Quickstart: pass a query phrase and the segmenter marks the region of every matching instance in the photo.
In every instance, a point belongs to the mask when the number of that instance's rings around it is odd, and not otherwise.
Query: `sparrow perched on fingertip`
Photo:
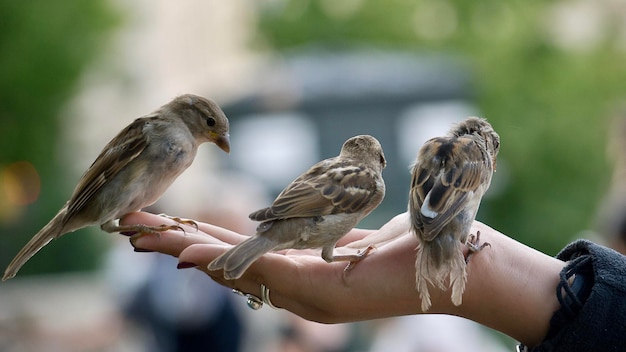
[[[409,211],[411,218],[411,228],[420,241],[416,256],[416,285],[421,298],[421,308],[425,313],[431,306],[429,285],[447,291],[446,282],[452,288],[451,299],[454,305],[461,305],[467,279],[466,260],[463,255],[463,246],[468,246],[471,255],[489,245],[489,243],[479,244],[480,233],[470,235],[471,227],[479,208],[482,197],[489,187],[493,173],[496,167],[496,159],[500,145],[500,137],[485,119],[474,117],[469,117],[453,127],[446,136],[433,138],[427,141],[419,150],[416,162],[412,168],[412,178],[409,199]]]
[[[327,262],[348,261],[352,264],[362,260],[370,249],[355,254],[343,255],[334,254],[335,244],[352,228],[379,205],[385,195],[385,185],[381,174],[387,163],[381,145],[374,137],[367,135],[359,135],[349,139],[344,143],[339,156],[320,161],[293,181],[281,192],[270,206],[250,214],[252,220],[261,221],[255,234],[213,260],[207,268],[212,271],[223,270],[225,278],[231,280],[240,278],[249,266],[266,252],[287,249],[301,249],[322,248],[321,256]]]
[[[199,146],[207,141],[213,143],[226,152],[230,152],[229,131],[229,121],[219,106],[210,99],[190,94],[186,94],[177,97],[154,112],[135,120],[110,141],[80,179],[70,199],[50,222],[41,229],[20,251],[6,269],[2,281],[7,280],[15,276],[18,271],[31,257],[52,240],[70,232],[89,226],[97,225],[107,232],[142,233],[158,233],[171,229],[181,229],[176,225],[149,226],[143,225],[118,225],[117,220],[127,214],[141,209],[155,203],[176,178],[192,164]],[[190,222],[173,217],[175,221],[185,223]]]

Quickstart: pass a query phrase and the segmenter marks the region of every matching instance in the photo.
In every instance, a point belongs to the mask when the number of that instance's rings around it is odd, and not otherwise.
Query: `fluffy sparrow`
[[[363,218],[378,206],[384,197],[385,187],[382,175],[386,162],[381,145],[373,136],[361,135],[350,138],[344,143],[339,156],[324,160],[316,164],[289,184],[278,196],[271,206],[252,213],[249,217],[253,220],[262,222],[254,235],[223,254],[208,265],[209,270],[224,270],[224,277],[230,280],[239,278],[252,263],[264,254],[273,250],[322,248],[321,256],[326,262],[343,261],[358,262],[367,255],[368,250],[353,255],[333,255],[336,243]]]
[[[479,207],[482,196],[489,187],[496,164],[496,159],[499,149],[499,136],[485,119],[470,117],[452,128],[447,136],[430,139],[419,150],[416,162],[412,169],[412,179],[409,197],[409,210],[412,230],[420,241],[416,257],[416,285],[421,297],[421,307],[424,312],[430,308],[431,303],[428,287],[428,283],[446,291],[445,282],[447,278],[452,289],[451,301],[456,305],[461,305],[467,279],[466,262],[462,253],[463,245],[469,246],[471,254],[484,248],[488,243],[478,246],[480,233],[470,236],[470,229]]]
[[[226,152],[230,151],[229,134],[229,122],[220,107],[214,101],[195,95],[188,94],[177,97],[151,114],[137,119],[125,128],[105,146],[95,161],[82,176],[70,199],[50,222],[33,237],[17,255],[5,270],[3,281],[14,277],[23,264],[50,241],[67,233],[89,226],[98,225],[106,232],[161,232],[173,227],[167,225],[152,227],[139,225],[127,226],[119,226],[116,220],[128,213],[139,210],[154,203],[180,174],[193,163],[198,146],[205,142],[212,142]]]

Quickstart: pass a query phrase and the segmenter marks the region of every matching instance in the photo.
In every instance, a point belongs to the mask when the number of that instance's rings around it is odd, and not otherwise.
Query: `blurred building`
[[[470,77],[461,60],[442,55],[418,55],[414,53],[365,49],[353,51],[333,51],[312,47],[284,55],[255,76],[256,91],[223,107],[231,122],[232,152],[227,161],[227,166],[252,175],[266,184],[276,194],[298,175],[319,160],[337,155],[345,139],[360,134],[371,134],[381,141],[388,163],[384,176],[388,190],[383,204],[366,220],[366,224],[380,225],[396,214],[406,210],[408,187],[410,182],[409,167],[415,159],[419,147],[429,138],[444,134],[452,123],[477,113],[471,101]]]

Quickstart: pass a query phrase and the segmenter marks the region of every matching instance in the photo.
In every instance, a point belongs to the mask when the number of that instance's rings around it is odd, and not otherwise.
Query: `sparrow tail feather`
[[[428,289],[428,284],[436,287],[443,291],[447,289],[445,282],[449,276],[449,284],[452,289],[451,301],[457,306],[462,303],[462,298],[467,280],[466,264],[462,252],[453,253],[451,258],[444,260],[437,260],[442,258],[441,249],[436,242],[422,242],[417,250],[416,257],[416,287],[420,295],[422,312],[426,312],[430,308],[431,304],[430,295]]]
[[[448,268],[445,270],[449,270],[450,276],[450,285],[452,289],[451,299],[454,305],[459,306],[462,302],[462,296],[465,290],[465,286],[467,281],[467,274],[465,260],[461,252],[457,254],[452,260],[448,261]]]
[[[268,252],[277,247],[278,243],[264,236],[253,236],[231,249],[212,261],[207,268],[212,271],[223,269],[225,279],[230,280],[239,279],[252,263]]]
[[[427,312],[431,305],[431,301],[429,292],[428,288],[428,284],[433,284],[429,274],[429,263],[430,261],[427,254],[425,254],[424,245],[422,244],[417,248],[416,259],[416,287],[419,293],[421,300],[421,308],[423,312]]]
[[[18,253],[6,269],[3,276],[2,281],[8,280],[14,277],[23,265],[40,250],[51,241],[56,238],[61,236],[63,233],[63,217],[67,214],[64,207],[56,216],[33,237]]]

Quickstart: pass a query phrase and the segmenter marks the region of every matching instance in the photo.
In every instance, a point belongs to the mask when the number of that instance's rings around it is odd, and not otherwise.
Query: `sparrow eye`
[[[211,117],[210,116],[207,120],[207,124],[209,127],[213,127],[216,123],[215,119]]]

